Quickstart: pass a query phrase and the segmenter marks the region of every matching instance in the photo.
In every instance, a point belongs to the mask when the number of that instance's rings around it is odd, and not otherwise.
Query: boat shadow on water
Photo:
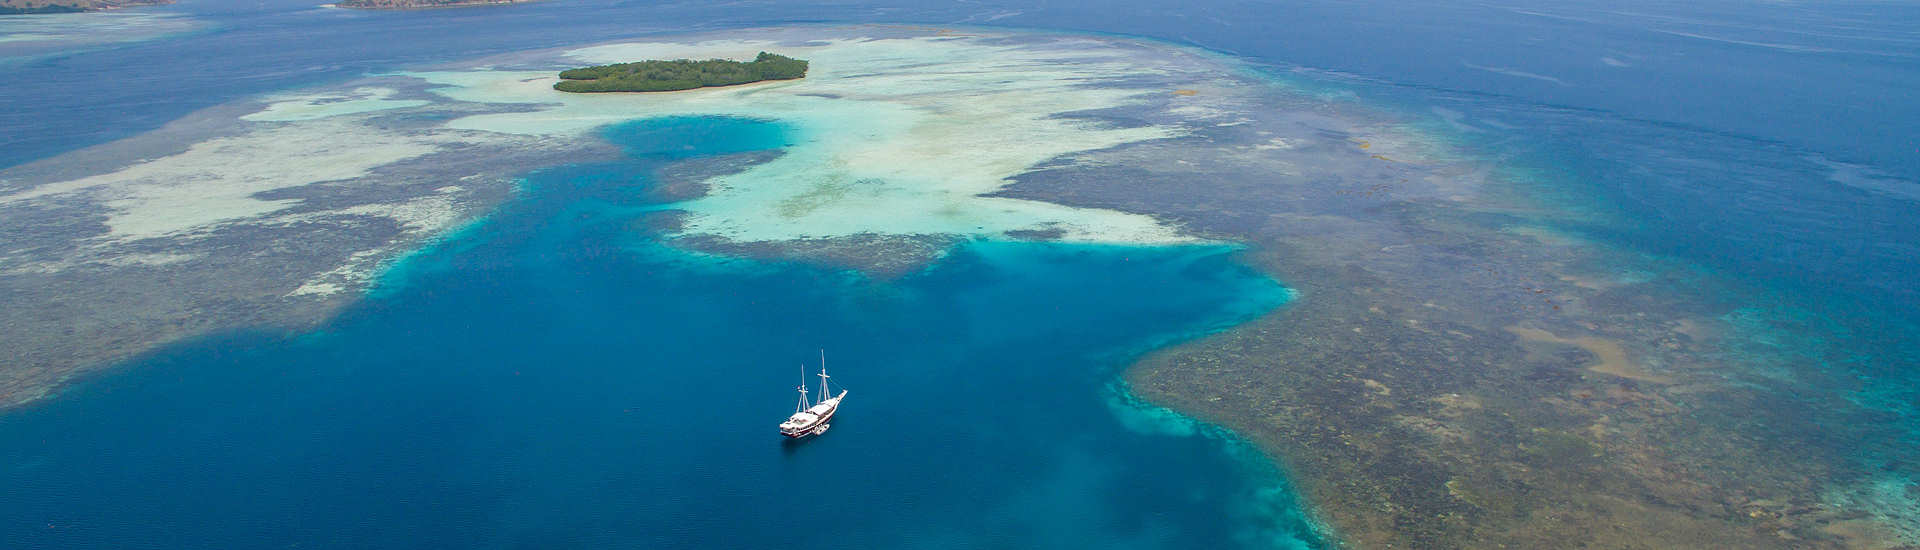
[[[783,454],[789,457],[795,456],[801,449],[810,443],[820,438],[827,437],[827,433],[822,433],[796,438],[781,438],[779,442]],[[830,425],[830,430],[837,430],[842,429],[842,424],[846,421],[839,419],[835,419]]]

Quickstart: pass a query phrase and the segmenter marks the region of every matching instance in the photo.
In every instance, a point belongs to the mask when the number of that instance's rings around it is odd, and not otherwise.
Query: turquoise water
[[[34,407],[0,417],[0,538],[13,548],[246,547],[352,548],[551,547],[740,548],[792,547],[1063,548],[1165,548],[1306,546],[1313,538],[1279,477],[1237,443],[1184,428],[1113,393],[1118,367],[1149,345],[1225,327],[1283,304],[1286,289],[1235,262],[1226,247],[1141,248],[998,242],[972,242],[924,272],[885,282],[820,267],[700,256],[664,246],[644,228],[659,209],[646,198],[649,169],[676,158],[781,147],[785,133],[771,122],[681,118],[636,122],[604,133],[632,154],[620,162],[557,167],[529,175],[523,195],[468,231],[414,256],[387,274],[381,291],[312,335],[228,334],[173,347]],[[782,442],[774,426],[790,412],[798,368],[823,349],[850,395],[830,433],[800,444]]]
[[[798,473],[862,467],[832,479],[887,531],[853,532],[854,516],[778,539],[783,547],[833,536],[882,545],[994,544],[1067,532],[1091,545],[1178,531],[1195,545],[1294,535],[1302,529],[1270,473],[1233,458],[1218,441],[1184,437],[1110,410],[1112,369],[1146,345],[1220,326],[1280,300],[1276,286],[1235,267],[1225,249],[1134,250],[977,242],[926,274],[880,283],[816,268],[704,258],[649,244],[642,172],[663,155],[716,154],[728,143],[775,147],[778,127],[727,123],[695,150],[637,147],[627,164],[554,168],[534,176],[522,201],[390,274],[378,294],[318,335],[231,334],[167,350],[43,405],[0,416],[0,540],[32,547],[581,545],[669,539],[716,545],[713,533],[741,532],[743,545],[769,543],[776,527],[745,519],[751,505],[789,513],[798,503]],[[0,166],[14,166],[147,131],[198,109],[265,92],[500,53],[654,34],[812,22],[979,24],[1121,33],[1208,47],[1432,128],[1515,178],[1514,190],[1555,206],[1603,215],[1555,229],[1761,289],[1746,295],[1682,289],[1755,341],[1726,358],[1749,372],[1776,362],[1818,366],[1840,381],[1807,382],[1808,393],[1849,391],[1866,412],[1807,440],[1911,488],[1920,414],[1920,228],[1916,126],[1920,5],[1865,0],[1797,3],[1554,0],[1455,4],[1399,0],[1076,4],[1017,0],[726,4],[571,0],[505,8],[379,14],[314,8],[312,0],[195,0],[152,10],[193,16],[205,33],[4,62],[0,101],[30,107],[0,111]],[[843,430],[770,459],[761,445],[786,406],[793,370],[819,347],[829,347],[853,392]],[[1049,411],[933,440],[941,411],[988,398]],[[651,403],[726,403],[718,418],[696,417],[715,442],[690,443],[690,421],[648,422],[627,409]],[[1103,497],[1089,504],[1026,498],[1050,483]],[[1073,300],[1081,289],[1125,293],[1132,305]],[[681,489],[715,490],[712,505],[671,500]],[[1242,533],[1266,513],[1281,517],[1279,533]],[[1076,319],[1073,331],[1038,324],[1036,311]],[[1100,474],[1076,478],[1065,464],[1095,465]],[[880,469],[876,452],[915,460]],[[714,518],[674,524],[648,516]]]

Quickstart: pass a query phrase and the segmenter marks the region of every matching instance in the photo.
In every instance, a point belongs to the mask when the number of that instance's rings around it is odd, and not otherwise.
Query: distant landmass
[[[38,14],[51,13],[68,13],[104,10],[136,6],[170,4],[174,0],[0,0],[0,15]]]
[[[555,90],[580,93],[613,92],[654,92],[737,85],[768,80],[789,80],[805,77],[809,62],[763,51],[751,62],[716,59],[702,61],[686,60],[654,60],[579,68],[563,71],[558,76],[564,80],[553,85]]]
[[[339,7],[363,9],[416,9],[508,4],[528,2],[534,0],[342,0],[335,3]]]

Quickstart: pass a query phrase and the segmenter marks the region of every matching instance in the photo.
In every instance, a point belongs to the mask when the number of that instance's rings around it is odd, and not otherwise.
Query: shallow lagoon
[[[778,125],[738,119],[640,121],[605,132],[633,156],[620,162],[559,167],[530,175],[523,195],[489,218],[389,271],[380,291],[320,332],[291,338],[235,333],[168,349],[43,404],[0,417],[0,458],[11,497],[0,505],[0,530],[28,547],[115,548],[144,544],[222,547],[460,547],[640,545],[663,548],[857,546],[908,547],[1260,547],[1305,545],[1313,538],[1277,475],[1237,443],[1203,432],[1151,424],[1160,412],[1134,409],[1113,385],[1116,369],[1148,346],[1221,328],[1285,303],[1286,289],[1235,262],[1232,249],[1214,246],[1144,247],[976,241],[923,272],[884,282],[833,270],[702,256],[658,245],[646,219],[662,215],[645,193],[651,170],[674,159],[784,146]],[[773,427],[788,411],[798,364],[809,361],[825,347],[837,377],[852,393],[829,435],[797,445],[781,442]]]
[[[1778,379],[1776,399],[1701,397],[1692,384],[1649,393],[1685,403],[1732,403],[1721,409],[1737,414],[1707,421],[1646,407],[1673,428],[1699,427],[1712,437],[1683,436],[1644,446],[1631,436],[1603,442],[1615,457],[1644,451],[1657,463],[1624,463],[1623,471],[1689,497],[1672,510],[1710,513],[1723,523],[1770,537],[1783,526],[1799,536],[1858,527],[1861,511],[1903,525],[1904,540],[1914,541],[1912,292],[1898,275],[1914,273],[1911,204],[1871,194],[1904,195],[1913,178],[1907,126],[1884,124],[1915,104],[1890,100],[1913,78],[1912,64],[1901,59],[1864,59],[1850,45],[1791,50],[1711,39],[1729,30],[1779,44],[1779,33],[1800,34],[1807,15],[1848,32],[1789,37],[1829,45],[1835,39],[1911,42],[1897,32],[1912,9],[1880,4],[1801,6],[1709,3],[1655,11],[1712,13],[1709,19],[1588,11],[1598,19],[1551,18],[1564,23],[1548,30],[1539,19],[1566,10],[1514,10],[1499,5],[1423,7],[1401,1],[1330,4],[1287,14],[1287,32],[1274,32],[1267,6],[1216,4],[1218,17],[1169,17],[1167,9],[1053,8],[991,3],[867,11],[836,5],[836,21],[990,21],[992,24],[1124,32],[1207,46],[1277,66],[1291,81],[1326,84],[1326,97],[1359,97],[1361,103],[1402,109],[1393,119],[1425,120],[1446,142],[1477,143],[1500,172],[1536,172],[1512,177],[1516,193],[1554,197],[1568,211],[1620,214],[1555,228],[1588,239],[1551,238],[1567,250],[1624,245],[1718,268],[1739,279],[1783,279],[1782,293],[1737,300],[1674,281],[1693,277],[1692,267],[1659,266],[1655,260],[1581,259],[1560,292],[1624,311],[1612,319],[1572,318],[1600,322],[1550,332],[1563,338],[1605,328],[1624,342],[1658,345],[1671,330],[1635,330],[1679,318],[1675,326],[1712,349],[1706,376],[1726,376],[1722,389],[1754,385],[1748,373]],[[0,117],[10,130],[0,164],[18,163],[141,132],[196,108],[305,83],[333,82],[371,72],[430,69],[422,64],[670,30],[790,23],[814,5],[763,6],[751,15],[712,17],[734,5],[692,6],[596,2],[538,3],[495,11],[366,14],[276,0],[219,6],[222,0],[176,6],[221,12],[222,31],[202,40],[156,40],[54,63],[11,64],[17,76],[0,93],[27,105],[102,72],[128,76],[124,83]],[[1407,491],[1436,492],[1431,502],[1462,507],[1441,482],[1377,483],[1366,476],[1326,467],[1303,472],[1302,487],[1316,479],[1351,479],[1392,489],[1393,506],[1377,506],[1346,491],[1319,500],[1324,506],[1443,522],[1447,517],[1408,505]],[[1283,378],[1216,376],[1186,390],[1234,386],[1263,401],[1285,393],[1345,397],[1339,366],[1369,363],[1343,350],[1337,361],[1302,360],[1327,384],[1274,384]],[[1283,311],[1325,323],[1280,320],[1272,324],[1327,327],[1279,350],[1354,342],[1353,315],[1370,307],[1311,308],[1331,297],[1319,292]],[[1347,434],[1379,442],[1413,442],[1339,406],[1372,402],[1372,392],[1299,410],[1330,415],[1359,427]],[[1261,266],[1312,292],[1324,289],[1298,257]],[[1616,495],[1577,486],[1573,492],[1528,491],[1553,506],[1535,508],[1565,519],[1562,495],[1609,499]],[[1572,420],[1603,419],[1632,436],[1657,432],[1627,420],[1620,410],[1585,411]],[[1788,447],[1830,454],[1861,466],[1841,471],[1820,467],[1829,458],[1781,454],[1781,434],[1799,437]],[[1420,456],[1393,447],[1335,461],[1336,465]],[[1566,522],[1566,544],[1622,517]],[[1823,312],[1873,302],[1892,314],[1830,318]],[[1790,31],[1744,24],[1756,19],[1727,13],[1800,18]],[[1500,406],[1487,414],[1550,422],[1561,417]],[[1463,470],[1431,462],[1405,470],[1443,478]],[[1396,384],[1392,396],[1405,405],[1434,395]],[[1278,340],[1286,332],[1248,324],[1232,332]],[[1555,391],[1537,379],[1484,394],[1511,395],[1513,389]],[[1510,263],[1527,258],[1497,246],[1481,258]],[[1487,450],[1516,448],[1499,444],[1507,431],[1480,431]],[[1255,437],[1282,416],[1258,416],[1244,426]],[[1311,187],[1353,195],[1340,181],[1313,181]],[[1672,295],[1655,308],[1632,299],[1645,294]],[[1441,444],[1422,448],[1473,456],[1473,449]],[[1437,288],[1430,277],[1413,278],[1412,290]],[[1778,78],[1783,73],[1841,75],[1832,78]],[[1792,473],[1790,485],[1755,472]],[[1467,296],[1456,283],[1435,296]],[[1395,187],[1396,200],[1424,188]],[[1488,515],[1536,528],[1527,518]],[[1569,262],[1569,255],[1547,253],[1541,260]],[[1329,449],[1369,448],[1332,440]],[[1504,322],[1480,327],[1502,337]],[[1194,196],[1162,203],[1192,207]],[[1252,371],[1297,372],[1255,364]]]

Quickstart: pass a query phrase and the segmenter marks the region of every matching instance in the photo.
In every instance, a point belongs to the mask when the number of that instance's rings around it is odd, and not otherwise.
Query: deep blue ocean
[[[304,335],[230,334],[178,347],[76,388],[60,399],[0,418],[0,538],[30,548],[380,548],[529,547],[759,548],[790,547],[1084,548],[1263,547],[1312,541],[1312,533],[1278,475],[1247,447],[1131,401],[1115,384],[1117,369],[1151,346],[1221,328],[1282,305],[1289,294],[1279,284],[1235,262],[1229,246],[1156,248],[1015,243],[968,244],[928,271],[887,282],[824,268],[689,255],[633,230],[661,212],[648,198],[646,174],[662,161],[782,147],[786,134],[773,123],[733,119],[652,119],[609,128],[606,138],[631,147],[624,162],[555,167],[530,174],[523,194],[491,217],[390,270],[377,293],[320,332]],[[779,437],[774,426],[792,411],[800,369],[824,349],[848,398],[828,435],[796,444]]]
[[[545,168],[528,174],[525,192],[483,221],[385,273],[378,291],[316,334],[229,333],[166,349],[45,403],[0,416],[0,540],[6,548],[897,547],[1246,547],[1316,543],[1279,477],[1239,443],[1126,400],[1117,369],[1151,347],[1201,334],[1284,305],[1285,288],[1235,262],[1231,247],[1140,248],[971,243],[924,272],[885,282],[815,266],[728,260],[664,248],[639,228],[655,213],[642,175],[668,155],[635,147],[623,162]],[[1211,48],[1425,123],[1526,180],[1557,204],[1579,204],[1606,220],[1562,229],[1750,283],[1850,341],[1783,341],[1831,358],[1895,405],[1887,414],[1912,427],[1920,384],[1913,332],[1920,318],[1920,56],[1920,4],[1893,2],[1499,0],[1464,4],[1399,0],[1142,2],[666,2],[567,0],[501,8],[384,13],[318,9],[306,1],[187,0],[155,11],[195,16],[204,26],[189,35],[0,61],[0,168],[142,133],[197,109],[260,93],[514,51],[653,34],[802,22],[968,23],[1130,34]],[[851,395],[831,434],[803,445],[782,445],[772,427],[789,412],[797,369],[823,349]],[[757,121],[673,118],[606,129],[609,141],[639,145],[654,133],[699,130],[694,155],[780,148],[782,129]]]

